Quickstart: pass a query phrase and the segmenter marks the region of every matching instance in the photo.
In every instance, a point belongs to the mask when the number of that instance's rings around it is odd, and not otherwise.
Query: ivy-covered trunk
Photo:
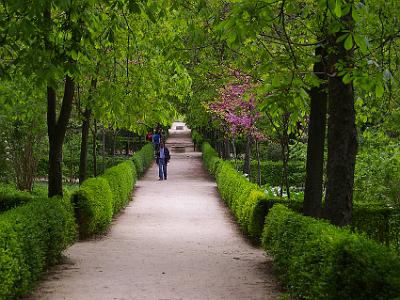
[[[322,208],[323,179],[324,152],[326,125],[327,103],[327,97],[326,84],[324,83],[311,89],[309,93],[310,97],[310,104],[311,108],[308,135],[307,153],[306,174],[304,197],[303,211],[305,215],[316,217],[320,217]],[[325,53],[324,48],[320,47],[316,49],[316,57],[320,56],[320,61],[314,64],[314,73],[322,80],[326,80],[325,71]]]
[[[343,43],[336,43],[337,39],[346,32],[341,31],[332,37],[331,42],[332,47],[329,57],[329,67],[328,71],[331,76],[328,81],[329,99],[328,111],[329,115],[328,124],[328,140],[327,185],[324,212],[324,217],[328,219],[334,224],[341,226],[349,225],[351,221],[354,177],[354,172],[357,149],[357,133],[355,123],[354,94],[352,83],[344,83],[342,76],[338,76],[338,71],[335,65],[339,62],[349,68],[352,68],[353,58],[353,51],[345,49]],[[349,30],[352,25],[352,18],[350,13],[341,19],[346,25]]]
[[[48,179],[49,183],[48,192],[48,196],[51,197],[57,195],[63,195],[62,184],[62,152],[63,144],[69,119],[72,108],[73,97],[74,93],[74,80],[67,74],[64,87],[64,94],[58,120],[57,121],[56,102],[56,94],[54,88],[47,86],[47,120],[49,143],[49,166]]]

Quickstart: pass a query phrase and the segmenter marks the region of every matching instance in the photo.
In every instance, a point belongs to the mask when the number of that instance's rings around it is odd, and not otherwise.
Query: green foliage
[[[281,205],[275,205],[270,211],[267,217],[262,239],[263,248],[274,257],[274,265],[279,276],[290,293],[302,299],[394,299],[400,295],[400,261],[399,257],[386,248],[362,236],[329,224],[324,221],[302,216]]]
[[[370,238],[380,243],[388,246],[400,253],[400,209],[381,204],[383,203],[361,202],[363,203],[355,203],[353,207],[351,228],[355,231],[364,233]]]
[[[73,194],[73,200],[75,207],[75,212],[77,221],[79,228],[79,234],[81,238],[86,238],[94,234],[101,233],[106,230],[111,221],[113,213],[113,195],[108,182],[105,178],[97,177],[99,178],[92,178],[85,180],[78,191]]]
[[[144,173],[147,168],[151,165],[154,159],[154,154],[153,145],[150,143],[143,146],[138,152],[134,153],[132,159],[136,169],[137,175],[139,177],[141,177]]]
[[[217,171],[218,173],[219,164],[223,161],[219,157],[217,153],[211,145],[205,142],[202,145],[203,161],[205,166],[208,171],[212,176],[216,176]]]
[[[85,180],[78,191],[74,192],[73,197],[77,222],[79,226],[79,234],[81,238],[87,238],[95,234],[104,232],[108,227],[112,219],[112,216],[124,207],[130,199],[130,194],[139,174],[143,174],[146,169],[150,166],[153,160],[153,149],[151,144],[147,144],[139,151],[134,154],[132,160],[128,160],[106,170],[102,176]]]
[[[195,148],[200,149],[202,149],[202,145],[204,141],[204,139],[202,135],[195,130],[192,130],[191,132],[193,143],[194,141]]]
[[[260,161],[261,173],[261,183],[262,185],[266,184],[272,186],[277,186],[281,185],[282,181],[283,171],[283,163],[274,161]],[[290,186],[295,186],[299,187],[304,186],[305,180],[305,163],[298,161],[289,161],[288,166],[288,172],[289,182]],[[250,179],[253,183],[258,181],[258,165],[257,161],[252,160],[251,163],[251,168]],[[238,161],[239,169],[243,169],[243,161]]]
[[[363,144],[363,148],[359,153],[357,157],[356,164],[354,191],[354,199],[359,202],[379,202],[393,206],[400,207],[400,151],[399,142],[392,142],[381,134],[371,134],[365,131]],[[374,142],[367,141],[374,139]]]
[[[0,184],[0,212],[5,211],[18,206],[26,203],[32,200],[32,196],[28,192],[24,192],[16,189],[13,185]]]
[[[234,169],[230,162],[220,159],[214,149],[206,142],[203,145],[203,159],[206,167],[210,174],[216,177],[218,189],[222,198],[231,209],[243,231],[256,243],[258,244],[264,224],[264,220],[268,210],[267,199],[267,195],[256,185],[251,183]]]
[[[113,214],[117,213],[120,209],[124,207],[130,199],[130,194],[135,183],[137,178],[136,170],[132,161],[129,160],[118,165],[108,169],[105,172],[101,177],[106,179],[108,182],[113,195]]]
[[[55,198],[46,198],[36,199],[27,204],[8,211],[0,215],[0,260],[1,264],[0,273],[0,299],[13,299],[26,293],[33,285],[45,268],[57,262],[62,251],[76,239],[76,226],[74,220],[72,207],[68,196],[63,199],[54,197]]]
[[[257,185],[249,182],[246,178],[240,175],[232,166],[229,162],[222,161],[216,175],[218,189],[222,198],[228,205],[230,207],[243,231],[252,239],[257,242],[259,238],[263,224],[260,220],[263,216],[255,209],[259,207],[258,202],[265,198],[265,195],[261,189],[259,189]]]

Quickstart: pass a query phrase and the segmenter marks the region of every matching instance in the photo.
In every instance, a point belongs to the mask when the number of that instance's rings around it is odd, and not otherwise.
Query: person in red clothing
[[[151,131],[149,131],[146,136],[146,141],[152,142],[152,138],[153,134]]]

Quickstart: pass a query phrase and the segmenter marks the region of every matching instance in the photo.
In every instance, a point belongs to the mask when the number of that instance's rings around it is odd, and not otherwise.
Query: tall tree
[[[354,172],[357,149],[357,131],[355,121],[354,92],[353,84],[350,82],[345,83],[343,79],[344,75],[339,72],[341,68],[350,71],[354,64],[353,46],[351,33],[354,29],[354,21],[352,15],[354,1],[345,1],[343,7],[336,8],[337,14],[340,19],[341,29],[329,37],[328,72],[329,76],[328,85],[329,100],[328,111],[329,115],[328,124],[328,151],[327,174],[327,186],[324,210],[324,217],[328,219],[334,224],[341,226],[347,225],[351,223],[354,177]],[[337,42],[343,36],[350,32],[344,42]],[[340,16],[342,10],[346,12],[344,16]]]
[[[316,86],[311,88],[309,92],[310,98],[310,116],[308,132],[307,158],[306,167],[306,175],[304,196],[303,213],[310,216],[321,217],[322,207],[323,187],[324,154],[325,144],[326,126],[328,93],[325,81],[326,81],[326,54],[322,45],[315,50],[315,56],[320,60],[316,62],[313,69],[315,74],[322,82]]]

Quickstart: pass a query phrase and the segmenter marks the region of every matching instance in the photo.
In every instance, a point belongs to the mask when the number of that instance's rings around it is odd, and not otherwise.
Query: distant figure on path
[[[154,151],[156,151],[157,152],[159,150],[159,146],[161,138],[160,134],[158,130],[156,130],[154,134],[152,136],[152,140],[154,147]]]
[[[156,163],[158,164],[159,168],[159,180],[167,180],[167,165],[170,159],[170,156],[168,148],[166,147],[164,141],[161,141],[159,149],[156,153]]]
[[[149,131],[146,136],[146,141],[152,142],[153,140],[153,132],[151,131]]]

